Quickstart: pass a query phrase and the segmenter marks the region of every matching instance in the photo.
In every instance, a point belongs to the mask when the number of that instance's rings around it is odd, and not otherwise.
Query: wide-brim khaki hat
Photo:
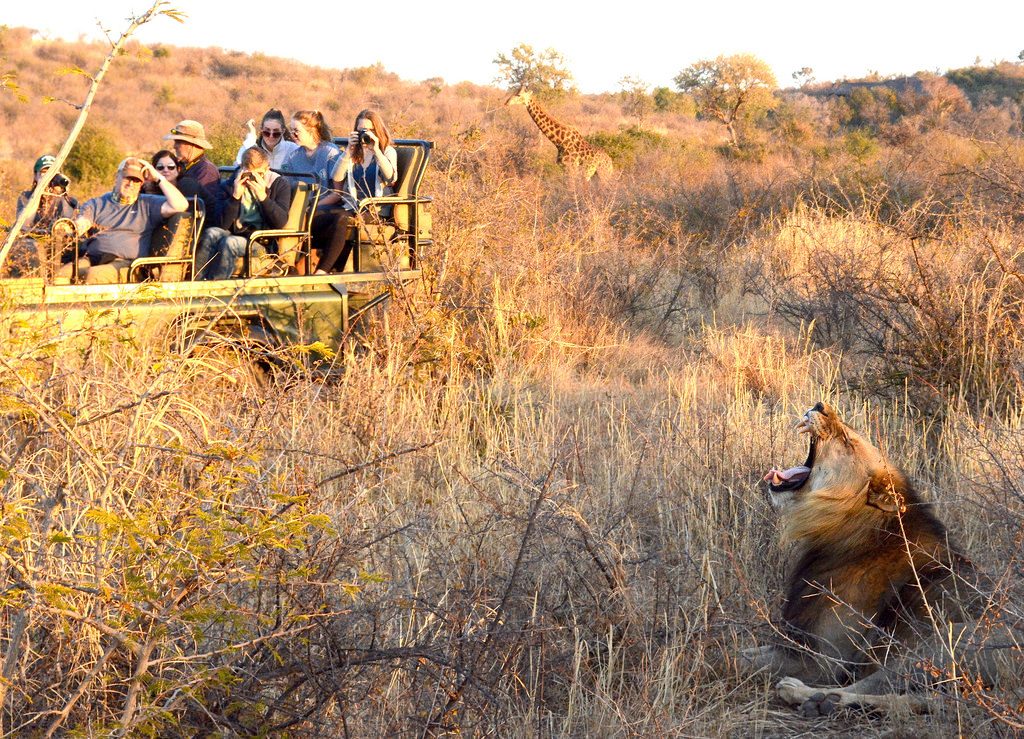
[[[171,131],[169,135],[165,136],[163,140],[178,140],[193,144],[204,149],[212,149],[212,145],[205,137],[204,127],[196,121],[192,120],[182,120]]]

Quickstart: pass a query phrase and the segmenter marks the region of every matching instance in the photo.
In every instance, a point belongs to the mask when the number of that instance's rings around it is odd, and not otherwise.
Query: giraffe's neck
[[[560,151],[565,151],[567,147],[571,149],[576,148],[586,148],[587,145],[581,134],[574,129],[558,122],[545,111],[531,98],[527,105],[527,110],[540,130]]]

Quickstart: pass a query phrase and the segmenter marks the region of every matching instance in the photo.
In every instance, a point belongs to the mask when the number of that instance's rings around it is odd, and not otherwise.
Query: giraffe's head
[[[532,96],[530,92],[523,87],[519,87],[518,89],[514,90],[506,101],[504,105],[529,105]]]

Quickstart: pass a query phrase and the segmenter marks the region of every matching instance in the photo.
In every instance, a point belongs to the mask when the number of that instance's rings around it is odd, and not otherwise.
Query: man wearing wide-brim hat
[[[208,223],[218,223],[226,201],[226,194],[221,184],[218,168],[206,156],[206,151],[213,147],[206,137],[204,127],[195,120],[186,119],[175,125],[164,139],[172,141],[175,153],[183,169],[179,177],[179,186],[183,180],[194,180],[200,187],[200,194],[206,210],[206,219]]]

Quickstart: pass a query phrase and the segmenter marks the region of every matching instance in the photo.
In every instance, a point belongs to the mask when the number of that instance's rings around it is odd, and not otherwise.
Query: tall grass
[[[270,378],[233,352],[183,353],[175,336],[143,340],[128,326],[96,324],[71,336],[40,332],[0,310],[0,518],[4,580],[0,595],[0,665],[6,694],[0,717],[5,735],[265,735],[762,736],[816,732],[868,735],[952,734],[1000,717],[978,700],[936,700],[937,718],[850,715],[812,726],[776,703],[766,678],[744,678],[733,669],[735,651],[771,638],[785,572],[773,515],[758,485],[766,468],[804,459],[792,420],[819,399],[829,401],[914,478],[974,559],[1001,580],[1008,604],[1019,611],[1022,507],[1018,221],[1012,217],[1014,140],[971,163],[972,142],[950,129],[941,148],[927,136],[859,160],[825,132],[795,153],[792,142],[748,156],[719,152],[709,124],[665,118],[665,144],[639,149],[614,181],[585,186],[553,168],[553,153],[532,127],[495,108],[496,93],[471,86],[403,85],[370,68],[354,78],[277,63],[258,101],[226,101],[249,60],[200,50],[173,50],[129,63],[167,71],[173,96],[131,74],[144,101],[162,95],[160,119],[193,117],[200,98],[226,120],[242,121],[272,104],[294,109],[332,100],[344,120],[372,93],[401,134],[436,138],[438,146],[425,190],[434,196],[435,241],[422,258],[423,275],[346,350],[344,371],[327,382],[299,370]],[[137,109],[118,123],[127,148],[156,146],[162,126]],[[614,100],[598,99],[585,108],[606,131],[622,122]],[[113,118],[122,114],[120,88],[110,91]],[[957,142],[946,171],[938,165],[950,139]],[[568,118],[585,112],[579,100],[560,111]]]

